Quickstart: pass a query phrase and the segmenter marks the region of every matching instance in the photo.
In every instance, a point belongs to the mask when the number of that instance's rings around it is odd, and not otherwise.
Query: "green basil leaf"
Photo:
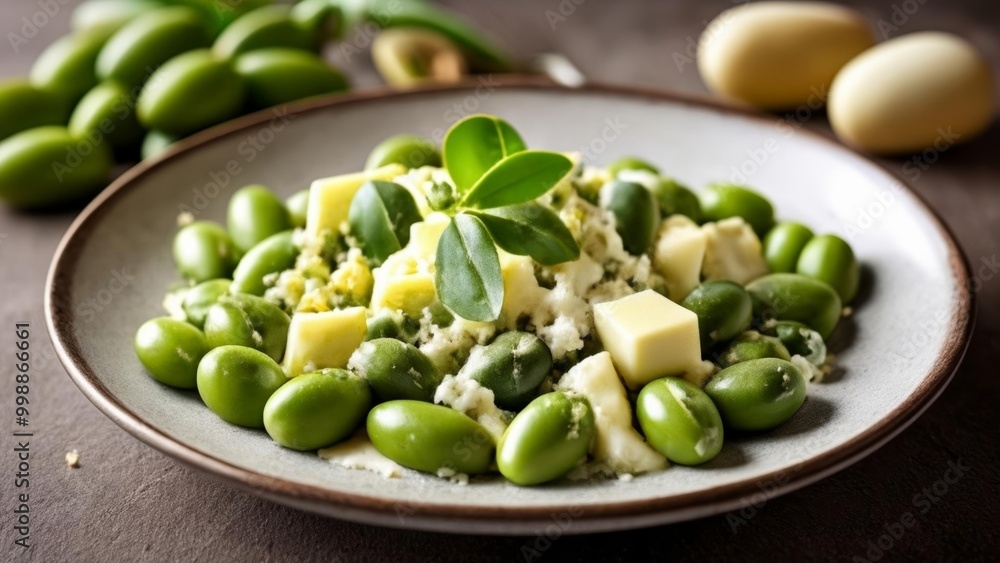
[[[511,254],[529,256],[535,261],[545,265],[551,265],[575,260],[579,257],[580,249],[572,234],[555,212],[534,202],[530,202],[474,213],[483,223],[498,246]]]
[[[534,150],[519,152],[500,161],[477,182],[466,195],[462,202],[464,206],[482,209],[488,209],[521,203],[533,200],[543,195],[555,186],[571,172],[574,163],[562,153]]]
[[[393,253],[398,251],[409,242],[410,225],[423,219],[412,195],[403,187],[395,183],[383,181],[369,181],[364,184],[355,195],[350,205],[348,219],[352,233],[358,240],[364,255],[380,264]]]
[[[486,228],[478,218],[468,214],[457,214],[441,235],[437,249],[435,283],[438,295],[444,305],[458,316],[472,321],[489,322],[499,318],[504,296],[504,287],[497,250]]]
[[[444,166],[448,171],[459,193],[465,193],[497,163],[510,155],[525,150],[525,144],[519,135],[507,122],[493,116],[481,115],[474,115],[462,119],[449,129],[442,144]]]

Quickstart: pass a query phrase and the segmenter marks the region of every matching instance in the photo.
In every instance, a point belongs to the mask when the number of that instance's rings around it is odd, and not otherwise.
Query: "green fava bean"
[[[800,254],[808,242],[814,237],[814,233],[807,227],[801,224],[793,222],[782,222],[773,227],[768,233],[763,242],[765,259],[771,271],[775,273],[790,273],[795,271]]]
[[[118,29],[130,21],[141,15],[164,6],[154,0],[88,0],[78,5],[74,10],[71,17],[71,28],[77,31],[91,30],[99,28]]]
[[[247,86],[250,104],[255,109],[263,109],[315,96],[343,91],[349,88],[348,81],[341,72],[332,67],[316,54],[296,49],[286,48],[258,49],[235,58],[235,70],[243,79]]]
[[[560,392],[551,392],[536,398],[517,415],[504,433],[497,448],[497,462],[500,472],[509,480],[517,485],[528,486],[540,484],[560,478],[570,471],[586,456],[595,433],[595,424],[593,411],[587,399],[581,396],[573,396]]]
[[[746,361],[764,358],[775,358],[790,361],[791,357],[790,353],[778,338],[761,335],[754,333],[744,333],[727,347],[719,357],[719,365],[724,368]]]
[[[753,303],[754,316],[761,321],[766,321],[771,319],[797,321],[803,323],[819,333],[824,339],[828,338],[838,323],[842,313],[842,302],[836,291],[826,283],[812,278],[797,274],[778,273],[761,277],[747,285],[746,289]]]
[[[40,209],[78,203],[96,193],[106,185],[113,161],[109,148],[103,143],[95,143],[73,136],[65,127],[45,126],[27,130],[14,135],[0,143],[0,198],[15,208],[28,209]]]
[[[658,182],[655,192],[663,217],[667,217],[677,214],[686,216],[698,223],[702,222],[703,217],[698,196],[685,186],[670,178],[663,178]]]
[[[231,198],[227,210],[227,229],[236,247],[244,252],[273,235],[293,229],[292,219],[287,207],[272,191],[262,185],[250,185],[237,190]]]
[[[281,361],[286,345],[290,322],[290,317],[277,306],[259,297],[245,294],[222,296],[217,303],[209,308],[204,323],[204,330],[209,346],[213,348],[229,345],[237,345],[255,349],[264,353],[276,361]]]
[[[462,371],[483,386],[493,391],[497,405],[510,410],[517,410],[529,403],[535,396],[542,382],[552,371],[553,361],[551,352],[547,345],[535,335],[526,332],[512,331],[500,335],[487,346],[475,349]]]
[[[0,141],[22,131],[48,125],[64,125],[68,117],[67,103],[59,97],[24,80],[17,79],[0,82]]]
[[[310,51],[315,51],[318,46],[318,38],[312,30],[308,29],[290,16],[289,6],[263,6],[241,16],[224,30],[214,43],[213,50],[220,58],[232,58],[255,50],[274,47],[282,47]]]
[[[228,293],[232,281],[227,279],[213,279],[198,284],[186,292],[182,303],[182,307],[187,317],[188,322],[199,328],[203,328],[209,308],[217,303],[220,298]]]
[[[815,331],[801,323],[793,321],[778,321],[772,329],[773,334],[782,342],[790,354],[802,356],[815,365],[820,367],[825,362],[827,349],[822,337]]]
[[[169,3],[188,6],[197,9],[207,15],[212,25],[212,32],[216,35],[245,14],[260,7],[269,5],[275,0],[168,0]]]
[[[607,171],[612,178],[617,177],[618,173],[624,170],[632,170],[645,171],[655,175],[659,175],[660,171],[657,167],[642,159],[634,157],[623,157],[614,161],[607,167]]]
[[[153,130],[148,132],[142,142],[141,149],[141,155],[143,160],[152,158],[163,152],[173,144],[180,140],[180,137],[162,132],[162,131]]]
[[[309,189],[298,191],[288,198],[285,202],[286,207],[290,214],[291,221],[294,228],[304,228],[306,224],[309,200]]]
[[[61,97],[70,105],[75,104],[84,94],[98,83],[95,67],[98,54],[114,31],[110,28],[103,27],[73,33],[58,40],[49,46],[36,61],[31,71],[30,79],[33,84]]]
[[[774,224],[774,210],[772,204],[765,198],[757,192],[743,186],[727,184],[716,184],[709,187],[701,193],[700,202],[704,221],[718,221],[732,217],[741,217],[748,223],[759,236],[764,236]]]
[[[330,0],[301,0],[291,8],[290,15],[300,26],[309,31],[322,42],[334,34],[334,28],[337,24],[339,12]]]
[[[80,100],[69,121],[69,132],[78,138],[98,139],[102,142],[107,142],[119,154],[133,153],[145,134],[131,106],[131,99],[127,90],[116,82],[103,82],[91,90]]]
[[[390,311],[386,310],[368,320],[367,331],[365,337],[365,342],[383,338],[389,338],[411,343],[414,342],[420,327],[419,321],[406,316],[398,311]],[[441,323],[435,322],[438,326],[446,326]]]
[[[625,250],[635,256],[641,255],[647,251],[654,239],[661,219],[659,205],[653,193],[639,184],[620,181],[614,181],[603,188],[601,194],[602,206],[610,210],[616,218],[616,230],[622,239]]]
[[[290,380],[273,393],[265,405],[263,415],[264,427],[273,440],[284,447],[302,451],[314,450],[339,442],[354,432],[365,419],[371,404],[371,393],[368,384],[361,378],[343,369],[329,369],[301,375]]]
[[[746,290],[738,284],[730,281],[714,281],[704,283],[697,287],[682,301],[681,305],[697,314],[703,354],[707,352],[712,345],[730,340],[749,328],[752,318],[752,301]]]
[[[154,70],[176,56],[191,50],[207,48],[211,45],[212,35],[204,14],[192,8],[177,6],[165,8],[140,16],[128,23],[113,35],[101,51],[96,61],[98,78],[102,80],[115,80],[128,90],[141,86]]]
[[[434,474],[443,469],[473,475],[487,472],[494,460],[495,442],[487,430],[477,422],[460,412],[447,407],[420,401],[399,400],[386,402],[376,406],[369,412],[367,420],[367,433],[372,443],[381,454],[405,467]]]
[[[180,229],[175,237],[173,247],[173,256],[179,272],[185,277],[197,283],[217,278],[230,278],[239,259],[239,254],[226,230],[219,225],[208,221],[196,221]]]
[[[385,260],[388,256],[404,247],[409,242],[410,228],[414,223],[421,221],[422,217],[413,197],[407,189],[393,182],[377,181],[368,181],[355,194],[349,208],[348,218],[352,233],[359,241],[362,250],[367,257],[379,263]]]
[[[719,411],[706,393],[696,386],[677,378],[660,378],[645,385],[638,396],[636,407],[639,422],[648,443],[672,462],[687,465],[697,465],[713,459],[722,450],[724,433],[723,424]]]
[[[265,280],[267,276],[278,273],[293,267],[299,254],[299,248],[294,244],[292,231],[287,231],[272,236],[258,244],[245,254],[237,266],[233,274],[232,292],[263,296],[268,286]]]
[[[806,383],[801,371],[789,361],[773,358],[765,358],[743,362],[724,369],[712,377],[706,386],[705,391],[717,407],[725,424],[733,429],[753,431],[770,429],[784,423],[800,408],[806,397]]]
[[[402,399],[433,402],[436,389],[444,377],[427,356],[422,352],[410,344],[390,338],[379,338],[362,343],[351,359],[349,365],[368,381],[378,397],[383,401]]]
[[[797,273],[825,282],[837,291],[843,303],[850,303],[856,295],[860,279],[860,267],[851,247],[846,241],[834,235],[822,235],[814,238],[805,245],[798,259],[796,269]]]
[[[264,428],[264,412],[267,401],[288,379],[274,359],[259,351],[241,346],[223,346],[209,351],[197,366],[197,389],[206,406],[225,421],[236,425],[253,428]]]
[[[185,136],[237,116],[242,112],[246,89],[241,78],[226,61],[216,58],[209,50],[197,50],[185,53],[171,59],[154,72],[140,94],[136,106],[140,122],[147,128],[159,130],[172,135]]]
[[[153,378],[162,383],[175,387],[194,390],[197,384],[197,371],[200,360],[211,350],[203,333],[192,325],[167,317],[151,319],[142,325],[135,335],[134,348],[140,361]]]
[[[404,134],[391,137],[381,142],[372,150],[367,159],[365,166],[365,170],[372,170],[392,164],[399,164],[411,168],[419,168],[424,166],[441,167],[441,156],[436,146],[431,141],[415,135]]]

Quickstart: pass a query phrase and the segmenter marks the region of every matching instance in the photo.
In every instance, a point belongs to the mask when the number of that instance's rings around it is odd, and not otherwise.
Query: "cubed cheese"
[[[363,341],[367,328],[365,307],[353,307],[347,309],[313,313],[298,312],[292,317],[284,361],[284,370],[292,378],[308,370],[345,367],[350,357]]]
[[[375,311],[386,309],[393,311],[401,311],[412,318],[420,318],[423,310],[434,302],[436,298],[436,292],[433,274],[423,272],[418,272],[407,274],[399,274],[388,271],[382,271],[376,270],[373,292],[372,293],[371,308]]]
[[[558,382],[557,389],[580,394],[587,398],[594,412],[596,432],[591,452],[596,462],[603,464],[617,474],[636,474],[659,470],[667,467],[667,460],[659,453],[648,445],[632,425],[632,414],[625,390],[612,363],[611,356],[605,351],[586,359],[569,370]]]
[[[665,280],[670,298],[676,302],[680,302],[699,284],[708,238],[705,232],[690,219],[682,215],[673,215],[662,223],[654,248],[654,264]]]
[[[365,182],[375,180],[389,181],[407,171],[402,165],[393,164],[373,170],[315,180],[310,188],[306,230],[309,235],[316,236],[325,231],[337,234],[342,223],[347,220],[349,208],[355,194]]]
[[[768,273],[768,267],[763,256],[761,242],[751,227],[741,217],[731,217],[715,223],[707,223],[701,227],[707,237],[707,245],[702,270],[707,281],[730,280],[740,284],[744,284]]]
[[[413,257],[431,262],[435,261],[438,242],[443,232],[450,223],[450,217],[444,213],[436,212],[430,214],[422,221],[413,224],[410,228],[410,238],[405,251],[412,255]]]
[[[701,355],[697,315],[650,289],[613,301],[594,305],[595,325],[604,348],[609,352],[616,367],[630,388],[638,389],[646,383],[660,377],[681,375],[701,360]]]
[[[502,275],[504,286],[504,299],[501,311],[504,326],[515,327],[518,319],[523,315],[531,315],[542,307],[547,291],[538,285],[534,272],[534,264],[530,257],[514,255],[501,251],[500,258]]]

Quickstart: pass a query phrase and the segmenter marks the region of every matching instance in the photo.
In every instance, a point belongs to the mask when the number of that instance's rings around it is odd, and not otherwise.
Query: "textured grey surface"
[[[527,554],[541,559],[596,560],[740,558],[809,558],[849,560],[864,556],[874,542],[891,545],[885,559],[991,559],[999,552],[995,533],[1000,505],[995,485],[1000,479],[995,411],[998,392],[995,363],[1000,339],[1000,279],[985,268],[978,284],[979,322],[967,359],[949,389],[919,421],[884,448],[853,467],[802,491],[743,510],[744,525],[722,516],[648,530],[561,539],[456,537],[367,527],[297,512],[231,489],[142,445],[105,418],[77,391],[53,357],[42,326],[42,285],[48,261],[72,214],[19,216],[0,209],[0,296],[1,350],[12,350],[11,324],[26,320],[32,322],[34,350],[32,401],[32,550],[25,552],[12,544],[14,444],[6,433],[0,467],[0,553],[18,560],[63,561],[444,560],[516,560]],[[730,2],[584,2],[553,30],[544,11],[558,9],[559,1],[453,2],[459,9],[496,30],[496,36],[522,54],[555,49],[569,54],[591,78],[667,87],[692,92],[704,91],[692,65],[676,66],[674,52],[682,53],[711,17]],[[995,125],[983,139],[945,152],[912,183],[950,223],[976,269],[995,259],[1000,209],[999,128]],[[892,35],[934,27],[958,32],[974,41],[1000,69],[1000,14],[992,2],[924,2]],[[0,76],[25,74],[36,54],[68,27],[69,11],[63,7],[16,55],[8,42],[0,43]],[[36,1],[0,5],[0,30],[6,36],[40,8]],[[12,370],[1,368],[0,429],[12,430]],[[892,17],[893,9],[918,3],[885,1],[864,4],[873,20]],[[71,471],[62,460],[65,451],[76,448],[82,453],[81,468]],[[947,485],[949,463],[969,468],[962,477]],[[904,158],[883,161],[892,169],[903,170]],[[821,114],[807,124],[825,130]],[[887,540],[887,529],[902,533],[899,539]],[[356,61],[350,68],[364,75],[363,65]]]

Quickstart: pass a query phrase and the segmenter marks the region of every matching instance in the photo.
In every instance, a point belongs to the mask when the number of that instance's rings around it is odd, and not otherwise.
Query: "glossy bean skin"
[[[615,215],[617,232],[621,237],[625,248],[630,254],[638,256],[646,252],[654,240],[660,221],[659,204],[652,192],[639,184],[620,181],[615,181],[602,188],[601,199],[602,206],[608,209]]]
[[[245,14],[261,7],[270,5],[276,1],[274,0],[167,0],[173,4],[189,6],[205,13],[211,23],[212,33],[216,36]]]
[[[384,311],[369,319],[366,332],[365,341],[369,341],[381,338],[391,338],[406,342],[413,343],[420,328],[420,322],[407,316],[398,311]],[[436,321],[433,321],[440,326],[446,326]]]
[[[30,79],[33,84],[61,97],[70,106],[76,103],[84,94],[98,83],[95,67],[98,54],[114,31],[110,28],[102,27],[75,32],[60,39],[53,43],[39,56],[31,70]]]
[[[247,86],[249,103],[252,109],[263,109],[315,96],[343,91],[349,88],[349,83],[343,74],[314,53],[288,48],[269,48],[251,51],[236,58],[234,65],[236,71],[243,79]]]
[[[0,142],[0,199],[18,209],[35,210],[79,203],[91,197],[106,185],[113,162],[112,154],[105,143],[95,143],[73,136],[66,128],[57,126],[45,126],[24,131]]]
[[[315,50],[318,46],[317,37],[308,29],[292,18],[289,13],[290,8],[286,6],[263,6],[242,15],[221,33],[213,46],[213,50],[220,58],[234,58],[242,54],[260,49],[278,47],[305,50]]]
[[[333,27],[339,24],[338,17],[342,15],[330,0],[300,0],[291,9],[289,16],[302,27],[310,32],[322,42],[328,39],[334,32]]]
[[[441,154],[435,145],[430,140],[414,135],[404,134],[391,137],[381,142],[372,150],[367,159],[365,166],[365,170],[372,170],[395,163],[411,168],[419,168],[425,166],[441,166]]]
[[[612,178],[617,177],[618,173],[624,170],[632,170],[645,171],[655,175],[659,175],[660,171],[656,166],[640,158],[627,156],[617,159],[607,166],[607,171]]]
[[[141,86],[153,71],[172,58],[188,51],[210,47],[212,35],[204,14],[192,8],[179,6],[165,8],[140,16],[126,24],[108,40],[97,58],[96,67],[98,78],[103,81],[114,80],[127,90]]]
[[[240,260],[233,273],[232,292],[263,296],[268,286],[265,282],[265,278],[269,275],[282,272],[293,267],[299,254],[299,248],[294,244],[292,231],[287,231],[271,236],[250,249]]]
[[[771,319],[797,321],[803,323],[819,333],[824,339],[828,338],[840,320],[842,313],[842,303],[836,291],[826,283],[798,274],[777,273],[764,276],[750,283],[745,287],[753,303],[754,316],[762,322]]]
[[[788,273],[795,272],[799,257],[806,244],[814,237],[814,233],[806,226],[795,222],[783,222],[774,226],[765,237],[763,243],[765,259],[772,273]]]
[[[308,213],[309,193],[309,189],[297,192],[285,200],[285,205],[289,212],[291,221],[294,228],[305,228]]]
[[[230,278],[239,259],[239,254],[226,230],[216,223],[205,221],[197,221],[181,228],[175,237],[173,247],[173,256],[179,272],[185,277],[197,283],[217,278]]]
[[[663,217],[668,217],[675,214],[685,215],[699,224],[704,220],[698,196],[688,188],[674,180],[669,178],[663,178],[658,182],[655,192]]]
[[[343,369],[328,369],[300,375],[288,381],[272,394],[265,405],[263,415],[264,427],[273,440],[284,447],[302,451],[315,450],[341,441],[354,432],[364,421],[371,405],[371,392],[367,383],[359,377]]]
[[[772,204],[760,194],[746,187],[732,184],[716,184],[708,187],[701,193],[700,202],[704,221],[718,221],[731,217],[741,217],[750,225],[759,236],[764,236],[774,224],[774,210]]]
[[[77,105],[70,119],[68,128],[71,134],[80,138],[99,138],[101,143],[108,143],[116,154],[131,156],[143,138],[145,133],[139,123],[134,110],[130,105],[131,99],[127,90],[115,81],[103,82],[87,92]]]
[[[182,303],[182,307],[187,317],[188,322],[199,328],[203,328],[206,316],[210,307],[217,303],[220,298],[228,293],[233,281],[220,278],[201,282],[186,292]]]
[[[235,294],[221,297],[217,303],[209,308],[205,319],[204,330],[209,346],[215,348],[230,345],[237,345],[255,349],[264,353],[276,361],[281,361],[286,346],[290,322],[290,317],[277,306],[259,297],[245,294]]]
[[[738,363],[761,358],[776,358],[788,361],[792,360],[789,352],[779,339],[775,337],[754,334],[751,336],[746,333],[729,344],[719,357],[719,365],[724,368]]]
[[[560,478],[570,471],[586,456],[595,433],[595,423],[593,411],[587,399],[581,396],[572,396],[562,392],[551,392],[538,397],[529,403],[514,419],[504,433],[497,448],[497,464],[502,475],[515,484],[525,486],[537,485]]]
[[[850,303],[856,296],[860,280],[860,267],[852,249],[846,241],[834,235],[820,235],[809,241],[803,249],[797,261],[796,272],[827,283],[837,291],[844,304]]]
[[[59,96],[31,84],[27,80],[13,79],[0,82],[0,142],[14,134],[34,128],[49,125],[62,125],[66,123],[69,115],[68,104]]]
[[[194,50],[172,58],[155,71],[139,95],[136,106],[140,122],[148,129],[155,129],[175,136],[185,136],[240,115],[246,95],[246,88],[242,80],[225,60],[216,58],[209,50]]]
[[[496,405],[509,410],[517,410],[528,404],[536,395],[539,387],[545,378],[552,372],[553,360],[550,349],[540,338],[527,332],[511,331],[502,334],[485,347],[474,350],[467,364],[462,371],[481,385],[493,391]]]
[[[206,406],[224,420],[232,424],[253,428],[264,428],[264,410],[268,399],[288,380],[280,366],[271,358],[259,351],[241,346],[223,346],[209,351],[197,366],[197,389]]]
[[[419,401],[398,400],[386,402],[376,406],[369,412],[366,425],[368,435],[376,449],[385,456],[405,467],[429,473],[437,473],[441,468],[471,475],[487,472],[494,460],[495,442],[487,430],[477,422],[460,412],[447,407]]]
[[[803,356],[815,365],[820,366],[825,362],[827,350],[822,337],[815,331],[803,324],[795,321],[778,321],[770,332],[780,340],[790,354]]]
[[[801,407],[806,395],[806,383],[801,371],[788,361],[774,358],[766,358],[746,361],[724,369],[712,377],[705,387],[705,391],[717,407],[723,420],[728,427],[739,430],[755,431],[771,429],[787,421]]]
[[[159,382],[178,388],[192,389],[196,387],[198,363],[210,350],[204,334],[194,326],[168,317],[149,320],[141,326],[135,335],[134,346],[137,356],[150,375]]]
[[[142,141],[141,150],[141,156],[143,160],[150,159],[167,150],[170,146],[182,138],[181,137],[165,133],[161,131],[153,130],[147,133]]]
[[[714,403],[701,389],[682,379],[674,378],[662,378],[653,381],[644,386],[638,397],[636,407],[639,422],[648,443],[672,462],[687,465],[697,465],[711,460],[720,452],[723,445],[724,429],[721,417]]]
[[[704,283],[695,288],[680,304],[697,315],[703,351],[707,352],[712,345],[730,340],[749,328],[753,312],[751,298],[745,289],[734,281],[715,281]]]
[[[378,338],[362,343],[351,359],[349,365],[365,378],[380,400],[387,401],[403,399],[429,402],[433,402],[436,389],[443,379],[443,375],[425,354],[410,344],[391,338]]]
[[[234,243],[239,250],[245,252],[269,237],[293,228],[291,215],[283,202],[267,187],[260,185],[250,185],[238,189],[230,199],[227,209],[227,229]]]
[[[82,31],[103,28],[117,30],[140,15],[164,7],[154,0],[88,0],[76,6],[71,16],[71,25],[73,30]]]

